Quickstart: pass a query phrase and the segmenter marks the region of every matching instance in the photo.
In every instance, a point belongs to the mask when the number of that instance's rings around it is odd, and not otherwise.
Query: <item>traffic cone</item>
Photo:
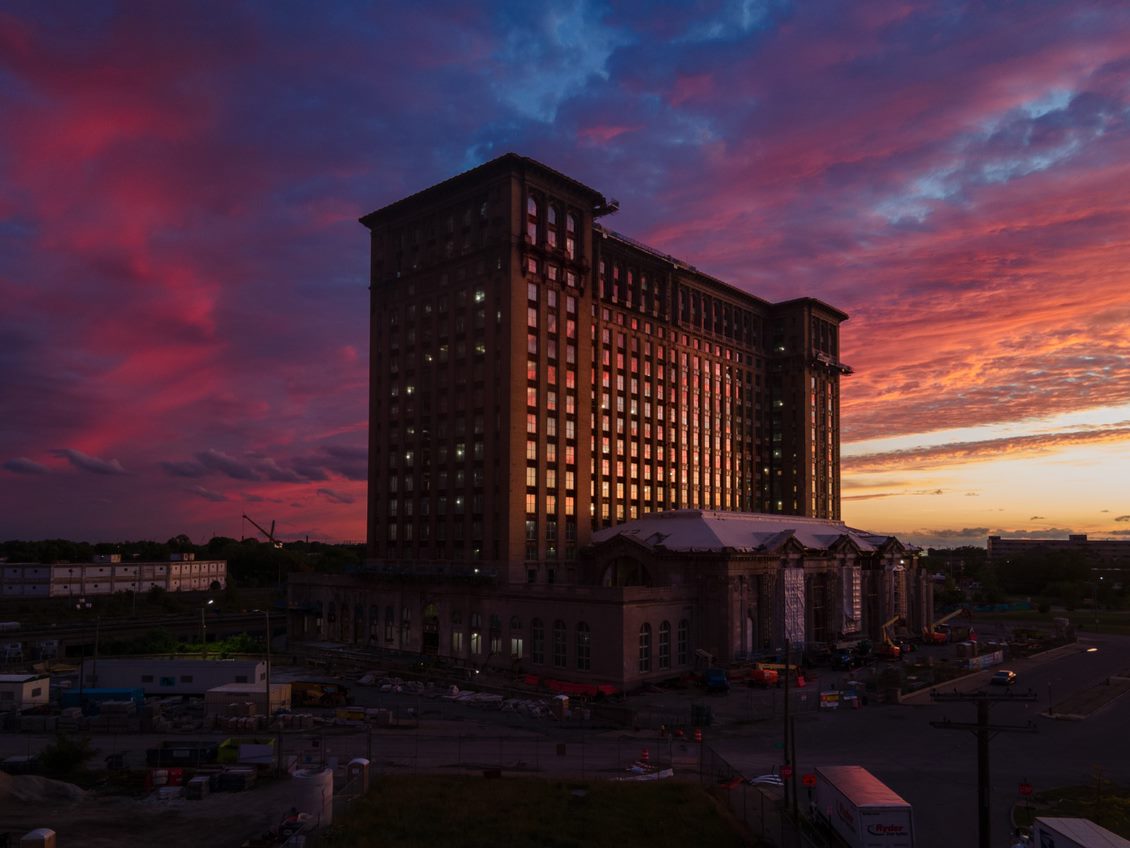
[[[649,764],[649,751],[646,747],[641,750],[640,759],[640,763],[645,765]]]
[[[700,728],[695,728],[694,733],[694,741],[697,743],[701,743],[703,740],[703,736],[702,732]]]

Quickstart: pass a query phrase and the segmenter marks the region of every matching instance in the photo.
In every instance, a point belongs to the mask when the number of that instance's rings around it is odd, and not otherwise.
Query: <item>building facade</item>
[[[43,598],[72,597],[76,598],[125,592],[144,592],[156,587],[168,591],[206,591],[217,585],[222,589],[226,584],[226,560],[196,561],[193,554],[177,554],[168,562],[122,562],[119,554],[96,555],[92,563],[0,563],[0,597]]]
[[[554,657],[547,645],[571,647],[589,660],[548,666],[626,683],[640,679],[632,609],[660,602],[685,605],[693,579],[669,585],[602,585],[589,565],[613,532],[660,513],[754,514],[824,521],[840,536],[839,380],[852,370],[839,359],[839,329],[846,314],[811,297],[771,304],[609,229],[601,222],[619,206],[598,191],[528,158],[509,154],[361,218],[371,239],[368,577],[298,577],[292,598],[308,611],[291,622],[301,634],[375,642],[469,657]],[[378,591],[360,605],[347,597],[363,579],[429,583],[409,600]],[[718,645],[718,656],[738,656],[754,643]],[[600,650],[581,646],[601,618]],[[578,604],[571,623],[557,616],[563,602]],[[784,639],[780,617],[760,641]],[[687,622],[688,640],[700,624]]]

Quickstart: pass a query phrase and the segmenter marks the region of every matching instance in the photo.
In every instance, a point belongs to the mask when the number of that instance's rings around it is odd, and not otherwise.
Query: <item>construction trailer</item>
[[[267,670],[265,661],[259,660],[136,658],[88,658],[83,659],[81,677],[85,686],[112,688],[141,688],[147,696],[188,695],[202,696],[210,689],[227,684],[256,684],[261,688],[265,685]]]
[[[42,674],[0,674],[0,712],[13,712],[47,704],[50,696],[50,676]]]

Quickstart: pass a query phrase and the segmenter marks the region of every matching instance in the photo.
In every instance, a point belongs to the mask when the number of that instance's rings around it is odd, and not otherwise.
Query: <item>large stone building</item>
[[[362,218],[371,236],[371,357],[367,574],[336,577],[302,575],[292,587],[292,635],[438,654],[474,663],[512,664],[562,677],[629,686],[689,669],[698,649],[728,660],[768,647],[871,633],[894,614],[920,618],[924,609],[912,553],[896,540],[877,540],[840,524],[839,386],[849,369],[839,359],[839,328],[846,314],[813,298],[768,303],[599,224],[617,205],[592,188],[529,159],[509,154]],[[655,523],[667,527],[727,528],[730,544],[692,545],[646,542]]]

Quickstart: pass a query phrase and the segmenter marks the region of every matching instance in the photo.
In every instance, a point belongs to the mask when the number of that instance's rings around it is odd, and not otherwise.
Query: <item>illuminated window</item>
[[[537,236],[539,212],[539,204],[537,198],[530,194],[527,201],[527,217],[526,234],[527,240],[531,243],[537,243]]]
[[[549,205],[547,212],[546,243],[549,248],[557,248],[558,238],[558,211],[553,205]]]

